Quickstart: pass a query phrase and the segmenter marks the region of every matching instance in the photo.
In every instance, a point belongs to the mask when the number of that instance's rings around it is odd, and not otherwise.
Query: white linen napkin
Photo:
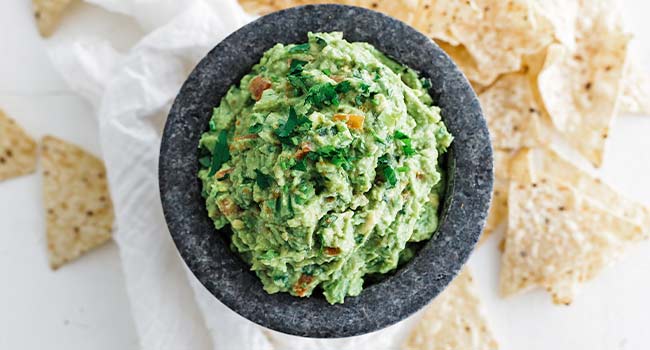
[[[101,144],[117,215],[115,239],[119,247],[128,295],[142,350],[219,349],[283,350],[288,349],[396,349],[405,327],[403,323],[370,335],[336,340],[316,340],[289,336],[264,329],[237,315],[215,299],[196,279],[182,262],[171,239],[162,214],[157,179],[158,156],[162,130],[171,104],[181,85],[197,62],[212,48],[229,34],[252,19],[239,6],[235,0],[163,0],[87,0],[110,11],[121,13],[134,18],[147,34],[126,53],[117,52],[104,38],[81,36],[60,39],[49,49],[51,59],[68,84],[95,107],[99,123]]]

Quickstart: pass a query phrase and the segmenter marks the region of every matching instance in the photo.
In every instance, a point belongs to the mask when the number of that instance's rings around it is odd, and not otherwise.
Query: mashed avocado
[[[439,166],[439,159],[453,141],[427,91],[430,82],[419,78],[416,72],[388,58],[367,43],[350,43],[342,39],[342,33],[310,33],[308,43],[297,45],[275,45],[237,86],[232,87],[214,110],[208,130],[200,139],[201,169],[198,175],[201,180],[208,213],[218,230],[229,224],[232,230],[232,248],[251,266],[269,293],[284,292],[303,297],[309,296],[319,286],[330,303],[342,303],[345,297],[359,295],[366,276],[388,273],[413,256],[412,243],[429,239],[437,228],[439,200],[445,175]]]

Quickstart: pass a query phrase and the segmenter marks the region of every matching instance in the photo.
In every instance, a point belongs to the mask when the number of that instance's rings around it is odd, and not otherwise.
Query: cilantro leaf
[[[298,124],[298,120],[297,115],[295,110],[292,105],[289,109],[289,116],[286,123],[281,127],[275,131],[276,135],[280,137],[289,137],[290,135]]]
[[[336,85],[335,89],[337,93],[346,93],[351,90],[351,84],[350,82],[346,80],[341,82]]]
[[[421,78],[422,87],[425,89],[428,89],[432,87],[432,83],[430,79],[426,78]]]
[[[292,168],[292,169],[302,171],[307,171],[307,168],[306,159],[303,158],[295,164]]]
[[[394,169],[390,166],[385,166],[382,171],[385,179],[390,186],[389,188],[390,188],[394,187],[397,183],[397,176]]]
[[[228,145],[227,140],[227,131],[223,130],[219,134],[218,139],[214,147],[212,155],[212,161],[210,171],[208,176],[213,177],[223,164],[230,160],[230,154]]]
[[[308,62],[303,60],[293,59],[290,64],[289,74],[292,75],[299,75],[303,72],[304,68],[304,66],[309,63]]]
[[[328,42],[324,39],[320,37],[316,37],[316,43],[321,46],[327,46],[328,44]]]
[[[331,74],[331,70],[326,68],[327,69],[323,69],[322,71],[325,75],[330,76]]]
[[[324,146],[318,149],[315,153],[319,156],[330,161],[333,164],[342,168],[347,171],[350,170],[352,166],[351,159],[348,154],[348,150],[344,148],[337,148],[332,145],[327,145],[329,146]]]
[[[289,116],[286,122],[282,126],[275,130],[275,134],[280,138],[280,141],[286,144],[297,144],[294,139],[293,135],[295,131],[295,129],[303,125],[311,125],[311,121],[305,115],[298,116],[293,106],[290,106],[289,111]]]
[[[396,130],[394,134],[394,138],[401,141],[403,144],[402,150],[406,156],[411,156],[417,153],[415,150],[412,146],[412,142],[410,137],[402,132],[398,130]]]
[[[268,188],[273,180],[273,178],[269,175],[267,175],[263,173],[259,170],[255,170],[256,174],[256,182],[260,189],[264,190]]]
[[[408,172],[410,170],[408,166],[402,166],[395,169],[399,172]]]
[[[310,48],[310,44],[308,43],[303,43],[305,44],[301,44],[293,46],[288,52],[291,53],[305,53],[309,52]]]
[[[340,102],[335,86],[330,83],[325,83],[312,86],[308,91],[306,101],[315,107],[320,108],[331,105],[338,106]]]
[[[306,79],[305,77],[297,75],[289,75],[287,78],[289,82],[296,90],[296,96],[298,96],[300,92],[301,93],[306,93],[308,90]]]
[[[397,175],[395,171],[390,164],[391,162],[388,154],[385,154],[378,158],[378,162],[377,173],[382,176],[384,181],[390,185],[387,187],[391,188],[397,184]]]
[[[252,134],[256,134],[260,132],[263,128],[263,125],[259,123],[257,123],[249,127],[248,132]]]

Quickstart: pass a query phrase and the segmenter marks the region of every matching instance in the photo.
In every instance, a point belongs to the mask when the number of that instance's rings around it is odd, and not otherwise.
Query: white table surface
[[[0,349],[42,349],[57,350],[116,349],[125,350],[138,349],[137,337],[131,317],[117,247],[111,243],[53,273],[47,265],[40,174],[0,183]],[[650,350],[650,242],[640,244],[629,251],[622,260],[606,270],[595,280],[585,285],[572,307],[554,307],[544,292],[534,292],[504,300],[497,295],[499,256],[496,237],[475,253],[470,262],[476,275],[489,320],[504,350],[535,349]],[[46,43],[37,35],[32,19],[29,1],[5,1],[0,6],[0,107],[14,117],[36,138],[48,133],[65,138],[99,154],[96,126],[91,107],[67,88],[50,63],[45,52]],[[632,198],[650,204],[650,116],[624,117],[619,118],[613,130],[604,168],[600,172],[606,180]],[[128,19],[85,4],[78,4],[66,19],[60,33],[97,34],[110,39],[118,48],[127,49],[140,34],[137,26]],[[650,11],[650,2],[643,0],[628,0],[625,5],[627,24],[637,35],[642,63],[650,69],[650,25],[646,16]]]

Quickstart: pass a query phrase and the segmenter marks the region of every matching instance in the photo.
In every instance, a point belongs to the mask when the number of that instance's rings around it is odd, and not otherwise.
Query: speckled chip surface
[[[43,198],[46,214],[46,230],[50,267],[55,269],[110,240],[114,218],[114,213],[106,178],[106,172],[102,161],[78,147],[52,136],[45,136],[42,143],[43,177]]]

